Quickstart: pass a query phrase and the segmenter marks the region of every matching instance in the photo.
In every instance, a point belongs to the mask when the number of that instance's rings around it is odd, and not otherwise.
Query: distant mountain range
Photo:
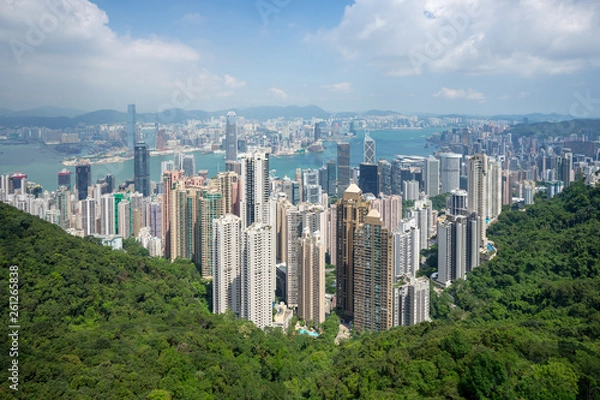
[[[230,111],[235,111],[237,115],[252,120],[261,120],[281,118],[289,119],[294,118],[300,118],[308,120],[312,118],[358,118],[372,116],[406,115],[407,114],[389,110],[380,110],[374,109],[362,112],[344,112],[330,113],[315,105],[307,106],[262,106],[243,108],[236,108],[211,112],[200,110],[169,109],[161,113],[137,113],[138,122],[181,123],[191,119],[204,120],[213,117],[217,118],[225,115]],[[108,109],[85,113],[77,109],[54,107],[49,106],[22,111],[15,111],[7,109],[0,109],[0,127],[16,128],[27,126],[36,126],[54,129],[74,128],[79,125],[117,124],[125,123],[127,119],[127,113]],[[529,123],[549,121],[553,122],[574,119],[568,115],[535,113],[522,115],[499,115],[488,117],[483,116],[452,114],[444,115],[428,113],[410,113],[422,117],[461,117],[484,118],[495,120],[517,120],[521,121],[526,118]]]

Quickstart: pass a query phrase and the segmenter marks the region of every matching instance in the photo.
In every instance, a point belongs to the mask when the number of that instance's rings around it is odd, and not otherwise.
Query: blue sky
[[[405,112],[460,113],[489,115],[504,113],[555,112],[582,117],[600,117],[600,4],[595,0],[511,0],[503,2],[488,0],[335,0],[330,1],[290,0],[132,2],[73,0],[0,0],[0,108],[24,109],[48,105],[79,108],[86,111],[104,108],[125,109],[127,103],[136,103],[141,112],[155,112],[170,107],[212,110],[259,105],[316,104],[329,111],[358,111],[376,108]]]

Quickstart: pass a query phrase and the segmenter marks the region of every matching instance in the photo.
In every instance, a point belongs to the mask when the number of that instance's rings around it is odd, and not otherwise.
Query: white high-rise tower
[[[241,273],[241,304],[240,317],[253,321],[261,329],[272,325],[272,303],[275,298],[275,241],[274,228],[260,223],[255,223],[244,231],[244,238],[243,263]]]
[[[240,214],[242,221],[242,226],[246,228],[257,222],[269,225],[273,224],[271,205],[269,204],[270,190],[269,163],[269,153],[255,152],[251,154],[245,154],[240,156],[241,168],[241,183]]]
[[[214,272],[213,283],[213,313],[224,313],[227,309],[231,310],[238,316],[240,312],[240,285],[242,262],[242,240],[241,219],[235,216],[230,214],[217,218],[212,221],[213,236],[213,247],[212,252]]]

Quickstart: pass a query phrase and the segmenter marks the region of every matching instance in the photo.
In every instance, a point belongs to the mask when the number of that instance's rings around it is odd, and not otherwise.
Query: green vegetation
[[[415,200],[410,200],[402,199],[402,208],[403,210],[407,210],[414,207]]]
[[[431,197],[432,204],[432,208],[435,210],[440,211],[446,208],[446,198],[450,196],[452,194],[450,193],[444,193],[437,195],[438,196]]]
[[[557,136],[568,137],[574,133],[586,132],[591,134],[591,140],[597,140],[600,134],[600,120],[596,119],[573,119],[575,120],[570,120],[553,123],[551,122],[541,122],[529,124],[520,124],[513,127],[510,130],[513,136],[513,140],[520,137],[527,137],[536,136],[542,138],[546,138],[550,136],[557,137]]]
[[[577,183],[555,198],[541,201],[523,211],[504,212],[488,234],[498,247],[498,257],[470,273],[468,281],[460,281],[437,297],[432,292],[431,311],[434,322],[377,333],[364,333],[337,346],[333,343],[340,320],[334,314],[322,325],[323,334],[317,338],[276,330],[261,331],[249,322],[236,320],[232,314],[214,315],[207,310],[209,288],[191,262],[158,260],[136,255],[135,244],[126,244],[126,252],[112,251],[93,242],[69,236],[58,228],[0,203],[0,294],[3,310],[8,310],[8,266],[19,266],[19,392],[11,391],[6,375],[0,384],[1,398],[44,399],[111,399],[311,398],[550,399],[586,399],[600,383],[600,188],[589,188]],[[12,359],[0,357],[0,368],[6,372]],[[6,339],[1,350],[7,355],[9,343]]]

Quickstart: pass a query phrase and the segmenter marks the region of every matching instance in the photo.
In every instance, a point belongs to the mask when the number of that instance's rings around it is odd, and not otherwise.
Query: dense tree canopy
[[[488,232],[498,247],[498,256],[470,273],[467,281],[459,281],[438,297],[432,291],[432,322],[375,333],[364,333],[339,345],[333,344],[339,321],[333,314],[323,325],[324,333],[317,338],[276,330],[261,331],[249,322],[236,320],[231,314],[213,315],[208,310],[207,286],[191,262],[148,259],[134,243],[126,243],[126,251],[113,251],[91,241],[70,236],[59,228],[0,203],[0,295],[4,310],[8,310],[9,265],[19,266],[19,392],[12,391],[5,376],[0,383],[0,398],[45,399],[90,399],[329,398],[372,398],[586,399],[600,384],[600,255],[600,189],[575,184],[562,194],[521,211],[505,212]],[[0,358],[0,368],[6,372],[12,359],[6,356]],[[2,352],[8,354],[8,341],[4,340]]]

